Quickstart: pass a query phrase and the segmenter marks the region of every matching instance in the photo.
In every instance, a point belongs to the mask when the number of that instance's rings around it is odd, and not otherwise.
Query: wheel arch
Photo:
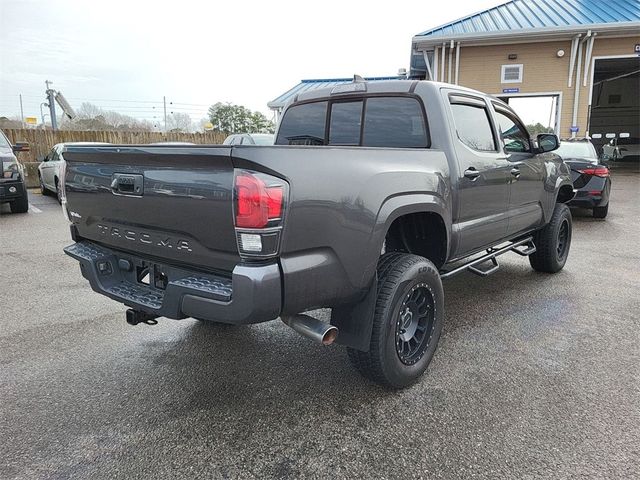
[[[421,234],[427,245],[407,245],[407,241],[402,241],[402,245],[394,244],[393,248],[398,251],[403,251],[416,254],[428,258],[439,268],[448,259],[451,240],[451,216],[449,208],[442,198],[435,195],[423,194],[410,194],[393,197],[384,203],[378,215],[377,232],[373,240],[377,252],[381,252],[385,243],[391,237],[401,241],[400,236],[404,231],[406,235],[411,227],[415,233]],[[425,236],[430,232],[435,232],[433,236]],[[437,252],[430,251],[435,248]]]

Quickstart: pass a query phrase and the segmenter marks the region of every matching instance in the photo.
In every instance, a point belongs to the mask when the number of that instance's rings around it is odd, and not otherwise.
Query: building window
[[[523,79],[523,64],[510,64],[506,65],[501,65],[501,83],[522,83]]]

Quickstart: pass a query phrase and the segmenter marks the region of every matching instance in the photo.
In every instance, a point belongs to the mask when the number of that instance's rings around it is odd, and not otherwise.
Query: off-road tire
[[[594,218],[603,219],[607,217],[608,213],[609,204],[605,205],[607,206],[601,207],[594,207],[593,210],[593,216]]]
[[[20,197],[10,202],[10,209],[12,213],[25,213],[28,211],[29,207],[28,195],[26,189],[27,188],[23,188],[23,195]]]
[[[568,257],[571,242],[572,232],[572,218],[570,210],[566,204],[562,203],[557,203],[549,223],[543,228],[534,234],[534,243],[537,249],[535,253],[531,254],[528,258],[533,269],[540,272],[553,273],[559,272],[564,266]]]
[[[432,262],[423,257],[397,252],[381,255],[377,269],[378,276],[377,297],[369,350],[365,352],[350,348],[347,349],[350,361],[363,376],[388,388],[395,389],[405,388],[416,382],[426,370],[435,352],[442,329],[444,314],[444,295],[439,272]],[[428,324],[422,337],[424,342],[419,342],[414,358],[406,358],[402,360],[398,349],[401,342],[398,335],[401,331],[402,307],[408,308],[406,302],[418,290],[430,298],[427,310],[429,317]]]

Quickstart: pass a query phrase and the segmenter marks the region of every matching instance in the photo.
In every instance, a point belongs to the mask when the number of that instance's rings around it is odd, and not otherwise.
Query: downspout
[[[598,33],[594,32],[591,37],[588,45],[585,57],[585,64],[583,82],[583,86],[586,87],[587,85],[587,80],[589,71],[591,64],[591,60],[595,38]]]
[[[448,83],[452,83],[452,70],[453,54],[454,42],[455,41],[451,40],[449,48],[448,67]]]
[[[439,65],[438,47],[434,45],[434,66],[433,64],[434,75],[431,79],[431,80],[436,81],[438,81],[438,63]]]
[[[428,52],[426,51],[422,51],[427,71],[429,77],[428,78],[429,80],[433,80],[433,73],[430,62],[428,56]]]
[[[580,77],[582,65],[582,44],[588,40],[591,36],[591,31],[589,30],[585,36],[585,38],[580,41],[578,45],[577,59],[576,76],[573,111],[572,118],[572,127],[576,127],[579,103],[580,87]],[[571,134],[571,138],[575,138],[577,132],[573,131]]]
[[[456,47],[456,58],[455,79],[455,84],[458,85],[459,83],[459,74],[460,54],[460,43],[458,40]]]
[[[583,81],[583,86],[587,87],[588,74],[590,70],[592,62],[592,55],[595,38],[598,34],[594,32],[590,40],[588,45],[587,50],[585,57],[585,65]],[[587,107],[587,118],[585,128],[585,137],[590,135],[589,131],[591,115],[592,89],[592,86],[589,92],[589,103]]]
[[[571,50],[571,54],[569,67],[568,84],[569,89],[572,85],[572,79],[575,67],[576,53],[578,46],[578,42],[582,34],[578,34],[572,39]]]
[[[444,83],[445,75],[445,62],[446,44],[447,43],[443,42],[442,47],[441,70],[440,76],[441,75],[440,81]]]

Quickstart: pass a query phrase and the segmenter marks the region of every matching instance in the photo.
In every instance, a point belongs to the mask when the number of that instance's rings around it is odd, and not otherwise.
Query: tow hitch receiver
[[[144,323],[148,325],[156,325],[158,322],[155,316],[148,314],[144,312],[132,309],[128,309],[126,312],[126,320],[128,324],[132,325],[136,325],[140,323]]]

